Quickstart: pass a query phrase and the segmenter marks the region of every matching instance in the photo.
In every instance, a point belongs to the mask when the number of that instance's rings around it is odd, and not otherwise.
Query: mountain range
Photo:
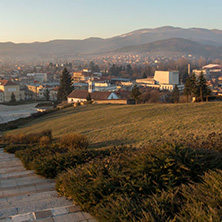
[[[0,58],[58,58],[82,56],[101,54],[124,53],[147,53],[164,52],[165,54],[168,52],[177,52],[207,57],[217,57],[222,55],[222,30],[218,30],[216,29],[212,30],[197,28],[191,28],[187,29],[167,26],[153,29],[142,29],[121,35],[106,39],[98,38],[90,38],[82,40],[54,40],[47,42],[21,43],[18,44],[10,42],[4,43],[0,43]]]

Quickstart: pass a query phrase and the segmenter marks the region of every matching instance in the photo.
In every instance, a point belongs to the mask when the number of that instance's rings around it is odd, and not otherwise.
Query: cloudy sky
[[[23,42],[46,41],[54,39],[84,39],[90,37],[97,37],[106,38],[125,33],[138,29],[145,28],[154,28],[164,26],[173,26],[185,28],[195,27],[213,29],[222,29],[222,0],[161,0],[157,1],[151,0],[0,0],[0,42],[5,42],[9,41],[16,42]]]

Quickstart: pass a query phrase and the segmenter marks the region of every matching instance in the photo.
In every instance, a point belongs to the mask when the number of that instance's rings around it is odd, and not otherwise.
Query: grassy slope
[[[144,145],[150,140],[154,141],[161,138],[174,137],[178,138],[191,133],[197,135],[208,134],[212,132],[222,132],[222,103],[198,103],[196,104],[152,104],[131,106],[111,105],[93,105],[85,107],[71,108],[65,109],[45,116],[35,120],[24,126],[9,133],[23,133],[38,132],[45,129],[52,129],[54,138],[64,134],[71,132],[86,134],[90,140],[91,147],[105,147],[113,145],[118,145],[122,143],[127,144]]]

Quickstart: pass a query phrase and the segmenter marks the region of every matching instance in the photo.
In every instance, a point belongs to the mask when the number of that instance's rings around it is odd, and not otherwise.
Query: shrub
[[[183,184],[187,184],[192,181],[201,182],[201,176],[206,171],[210,169],[222,169],[222,154],[218,152],[209,150],[184,148],[185,147],[175,144],[165,144],[161,146],[153,146],[138,150],[134,152],[130,152],[115,154],[100,160],[95,159],[88,163],[69,170],[66,173],[60,174],[57,180],[57,189],[60,193],[73,199],[86,210],[91,212],[97,217],[103,221],[119,221],[170,221],[178,211],[181,201],[169,202],[174,200],[174,192],[161,195],[163,191],[167,192],[171,190],[175,190]],[[145,209],[150,208],[149,213]],[[154,199],[149,198],[154,197]]]
[[[39,142],[40,146],[42,146],[49,145],[51,141],[49,137],[48,136],[44,136],[42,137],[41,137]]]
[[[177,221],[209,221],[207,222],[214,221],[221,221],[222,215],[222,171],[220,170],[214,171],[216,172],[211,171],[205,174],[202,178],[203,182],[198,184],[191,184],[188,186],[182,186],[181,190],[181,194],[184,201],[183,206],[180,211],[177,215]]]
[[[51,142],[52,138],[52,130],[45,130],[41,132],[41,135],[49,138]]]
[[[60,173],[67,170],[69,168],[73,168],[80,164],[86,163],[90,161],[95,158],[99,159],[104,157],[105,156],[109,156],[111,152],[108,150],[101,150],[96,151],[84,150],[75,150],[73,151],[72,151],[61,153],[56,152],[54,155],[48,155],[44,157],[38,158],[35,159],[32,163],[32,169],[35,170],[37,174],[41,175],[48,178],[54,178]]]
[[[85,149],[87,148],[89,144],[88,140],[86,136],[74,133],[72,133],[65,135],[60,138],[60,142],[61,146],[70,148],[71,149]]]
[[[12,135],[6,135],[4,136],[4,140],[6,143],[13,144],[32,144],[39,143],[42,137],[48,137],[49,141],[53,140],[52,139],[52,134],[51,130],[46,130],[39,133],[35,133],[27,134],[25,135],[24,133]],[[46,141],[46,138],[45,139]]]
[[[6,152],[11,153],[15,153],[15,152],[20,150],[24,150],[28,148],[28,145],[26,144],[11,144],[7,146],[4,148],[5,153]]]
[[[28,149],[24,150],[17,151],[15,154],[23,163],[26,168],[34,170],[33,166],[33,162],[34,160],[39,158],[42,159],[48,156],[51,156],[55,154],[56,153],[63,153],[68,151],[65,149],[59,149],[61,148],[57,145],[52,144],[52,145],[41,147],[37,146],[33,146]]]

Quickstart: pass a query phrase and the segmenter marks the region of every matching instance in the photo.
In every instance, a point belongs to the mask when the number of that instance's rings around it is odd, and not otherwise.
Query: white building
[[[40,82],[40,83],[47,82],[48,79],[47,74],[48,73],[29,73],[28,72],[27,77],[32,77],[33,79],[34,80]]]
[[[86,98],[88,97],[89,93],[92,100],[92,101],[103,100],[108,100],[119,99],[119,97],[113,92],[95,92],[95,91],[91,93],[90,94],[88,90],[75,90],[69,94],[67,98],[68,98],[68,103],[85,102],[88,100]]]
[[[119,98],[114,92],[104,91],[95,91],[95,84],[93,81],[89,80],[88,83],[88,90],[75,90],[70,93],[67,98],[68,99],[68,103],[85,102],[87,101],[87,96],[88,98],[89,94],[92,100],[92,101],[103,100],[108,100],[119,99]]]
[[[160,84],[176,85],[174,84],[178,85],[179,83],[179,71],[155,71],[154,80],[158,83],[156,84]]]
[[[136,81],[137,84],[141,86],[155,88],[162,90],[166,90],[173,91],[173,90],[176,84],[178,86],[179,90],[183,90],[184,86],[184,85],[179,84],[179,71],[155,71],[155,73],[154,78],[138,79]]]

